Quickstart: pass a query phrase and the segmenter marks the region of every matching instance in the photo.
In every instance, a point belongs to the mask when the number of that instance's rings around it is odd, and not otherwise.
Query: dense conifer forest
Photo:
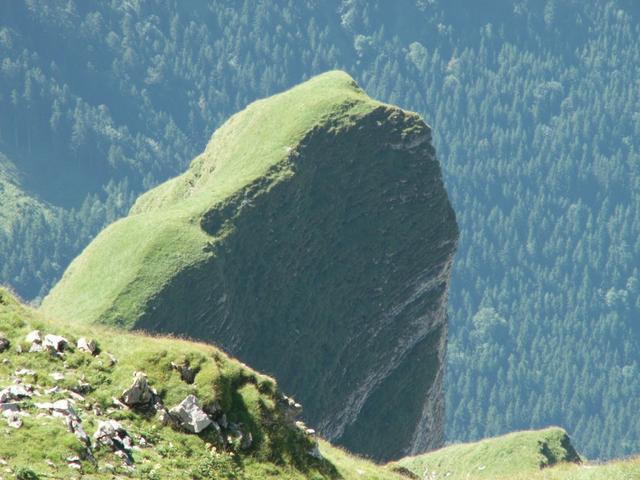
[[[560,424],[570,432],[579,451],[595,459],[632,454],[640,443],[640,203],[640,5],[636,0],[497,0],[307,1],[237,2],[17,0],[0,3],[0,283],[11,285],[23,298],[39,302],[70,261],[102,227],[126,213],[138,194],[185,169],[191,159],[203,149],[215,127],[251,101],[279,91],[323,71],[338,68],[348,71],[371,96],[419,112],[433,126],[434,140],[461,229],[451,294],[447,389],[447,436],[449,441],[474,439],[518,429]]]

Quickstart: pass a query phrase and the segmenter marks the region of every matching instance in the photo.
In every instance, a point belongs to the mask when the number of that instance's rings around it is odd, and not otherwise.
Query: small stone
[[[5,351],[10,348],[11,342],[2,335],[0,335],[0,353],[1,353]]]
[[[123,392],[121,398],[123,403],[130,407],[150,404],[154,397],[154,393],[148,384],[147,378],[145,374],[141,372],[135,372],[133,384]]]
[[[47,334],[44,339],[43,346],[56,352],[60,352],[64,351],[64,349],[68,347],[69,343],[67,339],[59,335]]]
[[[132,449],[132,440],[128,433],[119,422],[112,420],[105,421],[100,421],[97,429],[93,436],[94,439],[98,445],[109,446],[113,451],[122,450],[126,450],[128,451]]]
[[[23,368],[14,372],[14,375],[18,377],[27,376],[32,376],[36,374],[37,373],[33,370]]]
[[[96,353],[97,347],[95,340],[86,338],[82,336],[77,342],[77,348],[78,350],[92,355]]]
[[[27,391],[25,387],[21,385],[13,385],[0,391],[0,403],[4,403],[11,400],[16,400],[24,398],[31,398],[31,394]]]
[[[121,450],[116,450],[115,455],[122,459],[124,465],[126,466],[130,466],[132,465],[132,461],[130,457],[125,451]]]
[[[90,446],[90,441],[89,437],[84,430],[81,424],[79,419],[70,416],[65,419],[68,430],[72,433],[83,443],[87,446]]]
[[[20,411],[19,404],[11,402],[12,403],[0,403],[0,413],[5,417],[11,414],[16,413]]]
[[[59,381],[64,380],[65,376],[63,373],[59,372],[54,372],[50,374],[50,377],[55,381]]]
[[[278,403],[279,410],[281,411],[284,418],[284,422],[290,425],[294,425],[297,419],[300,415],[302,413],[303,409],[302,405],[286,395],[282,395]]]
[[[181,403],[170,410],[170,414],[177,422],[181,427],[190,432],[195,433],[199,433],[214,423],[200,407],[198,404],[197,398],[193,395],[188,395]]]
[[[74,400],[76,401],[83,402],[85,399],[85,397],[73,391],[68,391],[69,396]]]
[[[77,414],[72,404],[69,400],[64,399],[53,402],[49,402],[35,403],[36,408],[44,410],[49,410],[54,417],[63,417],[61,418],[70,417],[76,419],[78,418]]]
[[[9,427],[16,429],[18,429],[22,427],[23,423],[17,413],[13,413],[13,414],[7,416],[7,423]]]
[[[39,330],[35,330],[30,332],[30,333],[26,335],[25,340],[26,342],[31,344],[36,343],[40,344],[41,342],[42,344],[42,335],[40,331]]]
[[[66,415],[78,416],[77,415],[74,409],[71,400],[64,399],[53,402],[53,410],[57,411]]]

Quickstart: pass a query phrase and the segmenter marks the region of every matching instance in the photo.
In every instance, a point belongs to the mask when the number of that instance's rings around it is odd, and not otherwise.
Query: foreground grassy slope
[[[580,457],[573,447],[567,434],[562,428],[551,427],[540,431],[521,431],[473,443],[452,445],[426,454],[406,458],[388,465],[391,470],[415,475],[415,478],[434,480],[444,479],[455,480],[478,480],[482,479],[511,480],[542,479],[549,480],[634,480],[640,478],[640,459],[633,459],[605,464],[590,464]]]
[[[106,228],[70,266],[60,282],[43,302],[44,312],[81,323],[98,323],[187,336],[213,342],[250,365],[277,377],[282,386],[306,404],[305,417],[329,440],[383,461],[442,445],[444,414],[442,382],[446,326],[447,289],[457,238],[457,226],[431,141],[431,130],[417,114],[370,99],[345,72],[328,72],[278,95],[254,103],[228,120],[213,136],[204,153],[193,161],[187,172],[141,196],[127,217]]]
[[[44,478],[109,478],[113,476],[150,479],[185,478],[255,478],[316,479],[343,478],[400,479],[399,475],[347,454],[325,442],[320,445],[324,460],[318,460],[308,454],[311,439],[283,423],[277,408],[277,384],[272,378],[259,374],[208,345],[171,338],[156,338],[112,331],[107,328],[65,324],[48,318],[22,305],[5,290],[0,289],[0,326],[2,337],[10,340],[11,346],[0,354],[0,390],[20,380],[24,385],[33,384],[41,395],[20,401],[22,411],[30,415],[21,417],[24,423],[19,429],[9,428],[0,416],[0,461],[14,474],[30,470]],[[114,408],[113,397],[117,397],[130,385],[134,371],[143,371],[166,405],[178,404],[187,394],[195,394],[203,405],[217,402],[227,414],[229,422],[237,422],[253,435],[253,443],[248,449],[220,445],[211,428],[198,435],[185,433],[163,425],[156,417],[142,411],[124,408]],[[124,425],[137,447],[133,452],[133,467],[129,468],[108,448],[94,448],[95,465],[87,459],[84,446],[66,427],[63,418],[38,417],[37,403],[70,398],[68,392],[78,389],[79,384],[85,385],[81,400],[76,396],[75,408],[89,437],[96,429],[99,421],[114,419]],[[72,343],[81,336],[97,339],[100,353],[94,356],[73,349],[65,353],[63,358],[44,352],[17,353],[18,346],[26,348],[24,337],[34,329],[65,336]],[[171,366],[171,362],[182,363],[187,358],[198,371],[193,384],[186,384]],[[74,456],[81,457],[81,472],[69,468],[67,459]],[[54,380],[53,373],[63,373],[64,379]],[[140,436],[146,439],[147,445],[139,443]],[[58,391],[49,393],[49,389],[58,386]]]
[[[568,443],[565,432],[557,428],[536,432],[521,432],[468,445],[456,445],[384,466],[377,465],[319,440],[322,461],[307,454],[311,439],[284,425],[275,407],[277,386],[272,378],[259,374],[208,345],[174,338],[154,337],[118,332],[99,326],[90,327],[56,321],[20,304],[9,292],[0,288],[0,337],[10,341],[12,346],[0,353],[0,390],[10,385],[33,385],[40,395],[19,401],[20,407],[28,416],[21,417],[23,424],[19,429],[10,428],[0,416],[0,477],[21,479],[60,478],[106,479],[112,478],[165,479],[337,479],[392,480],[413,479],[586,480],[634,480],[640,477],[640,459],[603,465],[575,464],[576,455]],[[185,433],[164,425],[147,412],[114,407],[114,399],[129,385],[133,371],[144,371],[166,405],[177,403],[187,394],[196,394],[203,404],[218,402],[231,422],[241,422],[243,430],[252,432],[254,443],[247,449],[232,445],[221,446],[213,433],[206,430],[198,435]],[[57,400],[74,397],[74,406],[85,430],[91,437],[101,421],[112,419],[121,422],[133,440],[132,466],[128,466],[108,447],[93,448],[95,464],[87,459],[85,445],[68,430],[62,418],[43,417],[37,403]],[[34,329],[63,335],[72,343],[83,335],[98,340],[99,353],[93,356],[73,348],[65,352],[63,358],[44,352],[26,353],[25,335]],[[198,371],[193,384],[184,383],[170,362],[182,363],[186,358]],[[79,458],[80,470],[69,468],[68,463],[74,456]],[[82,395],[70,394],[83,384]],[[63,374],[64,378],[54,378],[54,374]]]

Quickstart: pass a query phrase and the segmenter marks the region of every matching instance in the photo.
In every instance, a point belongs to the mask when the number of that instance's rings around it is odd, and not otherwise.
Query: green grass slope
[[[381,105],[367,97],[349,76],[342,72],[336,71],[319,76],[275,97],[255,102],[246,109],[230,118],[213,136],[204,153],[195,159],[188,171],[141,196],[131,210],[132,215],[117,222],[105,229],[77,260],[73,262],[61,280],[43,302],[43,309],[57,316],[84,321],[133,326],[151,297],[157,293],[158,285],[166,284],[181,270],[200,263],[213,254],[210,245],[229,233],[225,228],[211,235],[201,228],[202,218],[243,188],[260,178],[269,178],[265,189],[294,173],[288,160],[290,151],[310,130],[328,120],[338,122],[334,128],[351,122]]]
[[[507,480],[543,479],[548,480],[585,480],[589,479],[632,480],[640,478],[640,461],[636,459],[613,462],[606,464],[591,464],[582,460],[573,447],[567,434],[561,427],[551,427],[543,430],[514,432],[506,435],[465,444],[456,444],[431,452],[413,457],[408,457],[388,465],[391,470],[404,473],[415,478],[433,480],[447,479],[452,480],[476,480],[484,479]]]
[[[24,480],[45,479],[100,479],[123,478],[150,479],[287,479],[400,480],[404,479],[591,480],[634,480],[640,478],[640,460],[634,459],[601,465],[575,464],[577,457],[563,429],[551,428],[536,432],[520,432],[467,445],[457,445],[383,466],[355,456],[320,439],[319,444],[322,460],[309,455],[314,439],[285,422],[277,405],[279,396],[276,382],[208,345],[170,337],[154,337],[117,331],[101,326],[85,326],[53,319],[23,305],[7,291],[0,288],[0,338],[10,340],[10,346],[0,352],[0,391],[12,385],[21,385],[34,391],[32,398],[19,399],[22,427],[10,428],[4,415],[0,415],[0,477]],[[149,411],[118,407],[114,401],[131,384],[132,372],[144,371],[166,406],[173,405],[189,394],[195,394],[204,406],[217,403],[231,422],[239,423],[245,435],[251,431],[253,442],[249,448],[243,448],[239,442],[222,443],[211,429],[194,435],[165,425]],[[88,458],[86,446],[70,431],[63,418],[44,415],[38,403],[70,399],[85,431],[91,438],[101,421],[116,420],[124,427],[133,441],[130,466],[111,449],[92,441],[91,450],[94,460]],[[64,336],[72,346],[61,356],[48,352],[28,352],[25,336],[34,329]],[[186,358],[197,373],[192,384],[186,383],[170,363],[181,364]],[[82,336],[98,340],[98,351],[94,356],[80,351],[73,344]],[[79,469],[68,466],[75,456]]]
[[[307,453],[314,440],[283,421],[277,407],[278,387],[272,378],[259,374],[211,346],[173,338],[151,337],[56,321],[20,304],[9,292],[0,288],[0,337],[10,340],[11,346],[0,354],[0,390],[13,384],[32,385],[39,394],[19,401],[23,424],[19,429],[9,428],[0,415],[0,478],[34,478],[30,472],[41,478],[130,478],[153,479],[193,478],[258,479],[273,478],[296,479],[401,479],[399,475],[346,453],[323,441],[320,446],[324,460],[318,460]],[[177,404],[188,394],[195,394],[203,405],[217,403],[231,421],[241,424],[245,434],[250,431],[254,442],[247,450],[237,445],[221,445],[211,428],[197,435],[177,430],[160,422],[158,416],[128,408],[114,408],[114,400],[130,385],[134,371],[144,371],[166,406]],[[42,417],[36,403],[75,398],[75,408],[87,434],[92,436],[99,422],[110,419],[120,421],[134,441],[133,464],[129,467],[107,447],[93,448],[95,463],[88,459],[85,446],[68,429],[63,418]],[[24,336],[34,329],[67,337],[73,347],[77,338],[85,336],[98,340],[99,354],[91,355],[72,348],[61,357],[47,352],[28,352]],[[197,371],[193,384],[185,383],[170,362],[182,363],[186,358]],[[68,468],[68,458],[80,456],[81,470]],[[80,384],[84,385],[82,399],[70,392],[77,391]],[[61,372],[65,378],[57,380],[51,376]],[[143,436],[147,444],[139,442]]]
[[[305,416],[329,440],[378,459],[390,459],[442,445],[444,416],[442,370],[446,337],[446,304],[451,265],[457,241],[457,226],[431,142],[431,130],[417,114],[370,99],[345,72],[334,71],[315,77],[283,93],[254,103],[228,120],[214,134],[204,153],[194,160],[187,172],[141,196],[128,216],[106,228],[71,265],[43,303],[43,310],[54,316],[85,324],[101,323],[157,332],[180,334],[215,343],[243,361],[278,378],[281,385],[306,404]]]

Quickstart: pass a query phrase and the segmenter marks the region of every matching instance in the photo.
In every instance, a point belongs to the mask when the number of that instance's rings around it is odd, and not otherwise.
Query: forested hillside
[[[339,67],[350,72],[370,95],[417,111],[433,124],[434,140],[462,232],[452,284],[447,399],[449,440],[467,440],[517,429],[560,424],[572,434],[578,450],[593,458],[629,454],[640,444],[640,191],[640,4],[634,0],[507,0],[301,1],[123,2],[14,0],[0,4],[0,282],[12,285],[25,299],[40,299],[70,261],[106,223],[126,213],[136,195],[184,169],[224,119],[253,100],[273,93],[323,71]]]

